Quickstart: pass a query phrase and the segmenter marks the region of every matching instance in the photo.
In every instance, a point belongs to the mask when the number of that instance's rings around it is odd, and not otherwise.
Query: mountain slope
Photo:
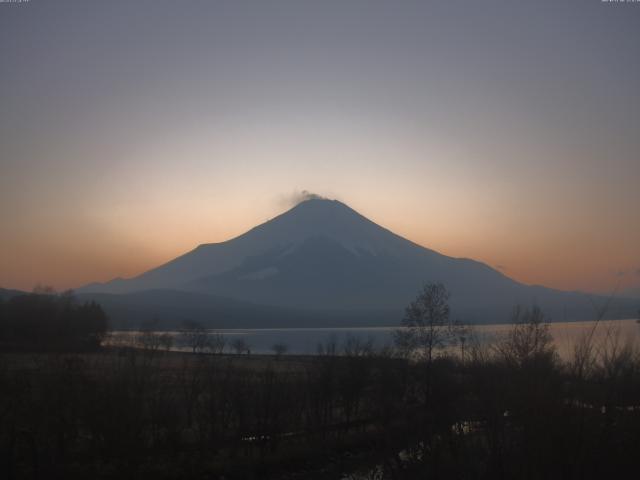
[[[227,242],[203,245],[161,266],[130,280],[119,279],[103,285],[93,284],[80,290],[86,293],[129,293],[161,289],[219,296],[259,305],[305,311],[326,309],[356,312],[364,309],[399,312],[414,297],[424,282],[442,282],[450,290],[453,314],[466,321],[506,321],[514,304],[539,304],[555,319],[588,319],[594,315],[589,300],[582,294],[523,285],[482,263],[467,259],[452,258],[420,246],[377,225],[340,202],[315,199],[303,202],[281,215]],[[611,310],[611,316],[625,316],[633,310],[631,301],[619,301]]]
[[[332,239],[354,254],[369,252],[376,254],[387,252],[402,256],[408,245],[418,248],[435,256],[439,254],[418,246],[375,224],[340,202],[314,199],[303,202],[287,212],[235,238],[225,242],[200,245],[195,249],[167,263],[130,280],[118,279],[106,284],[93,284],[82,289],[86,291],[100,291],[114,293],[121,293],[153,288],[172,288],[208,275],[219,274],[241,266],[246,259],[269,252],[278,251],[281,255],[285,255],[310,238],[321,237]]]

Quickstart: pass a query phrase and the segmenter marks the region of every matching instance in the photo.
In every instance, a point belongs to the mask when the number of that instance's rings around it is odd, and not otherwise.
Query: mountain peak
[[[338,209],[343,208],[355,212],[355,211],[345,204],[335,199],[331,199],[322,197],[309,197],[311,198],[306,198],[299,202],[288,211],[303,209],[301,210],[320,209],[324,209],[329,210],[334,209]]]
[[[349,206],[337,200],[325,198],[309,198],[300,202],[290,209],[279,216],[284,216],[289,214],[306,215],[327,215],[330,219],[332,215],[353,215],[363,219],[365,218]]]
[[[342,202],[308,195],[302,201],[289,210],[233,239],[219,243],[205,244],[133,279],[112,281],[106,284],[88,286],[85,291],[112,293],[124,293],[148,290],[177,290],[229,298],[254,304],[307,309],[395,309],[399,312],[411,299],[424,282],[442,282],[452,294],[452,306],[456,316],[495,321],[506,321],[513,305],[535,302],[563,318],[585,318],[582,295],[519,284],[484,264],[470,260],[451,258],[427,249],[399,236],[369,220]],[[197,309],[190,298],[169,311],[186,318]],[[203,310],[202,315],[214,316],[213,310]]]
[[[371,221],[340,201],[322,198],[310,198],[299,203],[291,209],[251,230],[240,237],[253,237],[264,245],[273,244],[296,244],[309,238],[320,237],[325,237],[337,242],[350,249],[381,250],[396,242],[401,238]]]

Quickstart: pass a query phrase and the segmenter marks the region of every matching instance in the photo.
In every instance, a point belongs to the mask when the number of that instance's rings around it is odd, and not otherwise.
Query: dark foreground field
[[[417,362],[353,347],[343,355],[329,354],[305,357],[237,356],[180,353],[149,349],[110,349],[95,353],[71,354],[38,354],[10,353],[0,356],[0,477],[53,479],[96,478],[217,478],[238,479],[265,478],[477,478],[578,479],[627,477],[635,472],[640,451],[640,358],[630,349],[614,344],[596,354],[589,348],[578,350],[572,362],[560,363],[549,345],[537,345],[533,336],[526,346],[513,337],[489,348],[468,348],[464,358],[436,358]]]

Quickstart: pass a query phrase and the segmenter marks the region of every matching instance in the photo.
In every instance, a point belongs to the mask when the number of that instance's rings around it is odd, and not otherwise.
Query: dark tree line
[[[0,350],[48,351],[88,351],[98,349],[107,331],[108,321],[103,309],[96,302],[79,303],[71,292],[56,294],[50,292],[34,293],[16,296],[6,300],[0,299]]]
[[[583,355],[562,363],[544,338],[544,325],[524,324],[491,347],[471,345],[465,360],[443,354],[413,360],[375,351],[353,340],[314,357],[226,356],[167,351],[155,348],[110,350],[89,354],[0,354],[0,471],[5,478],[226,478],[230,479],[281,478],[286,472],[290,478],[340,478],[347,468],[346,452],[365,470],[377,469],[377,478],[400,479],[423,478],[573,479],[620,478],[635,466],[640,443],[640,359],[631,349],[616,345],[582,363]]]

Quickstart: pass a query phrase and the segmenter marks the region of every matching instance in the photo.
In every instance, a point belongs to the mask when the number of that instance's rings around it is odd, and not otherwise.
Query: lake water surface
[[[242,329],[229,329],[211,330],[207,332],[222,334],[228,346],[237,338],[242,338],[249,345],[251,353],[261,354],[273,353],[272,347],[276,344],[283,344],[287,346],[287,354],[317,354],[319,344],[325,345],[332,343],[337,344],[337,352],[341,353],[345,342],[351,337],[364,341],[371,341],[376,350],[393,344],[393,332],[399,328],[395,327],[323,328]],[[570,322],[560,322],[548,324],[559,354],[563,358],[568,358],[572,355],[575,344],[587,335],[592,336],[595,348],[602,348],[607,344],[616,341],[620,344],[630,343],[640,347],[640,324],[634,319],[625,320]],[[508,324],[495,324],[493,325],[476,325],[471,327],[472,334],[482,343],[490,343],[506,335],[514,325]],[[108,343],[116,343],[133,345],[139,332],[125,331],[117,331]],[[188,348],[180,342],[181,336],[179,331],[168,332],[174,337],[174,350],[187,350]]]

